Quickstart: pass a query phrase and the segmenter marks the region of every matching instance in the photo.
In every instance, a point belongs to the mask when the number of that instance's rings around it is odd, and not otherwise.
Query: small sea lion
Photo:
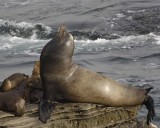
[[[43,97],[40,102],[39,115],[39,119],[45,124],[49,118],[52,111],[55,107],[58,102],[74,102],[89,103],[93,103],[100,104],[112,107],[129,106],[134,106],[143,104],[147,107],[148,111],[147,120],[147,124],[149,124],[153,118],[155,114],[154,106],[154,102],[151,96],[147,95],[152,88],[143,89],[135,87],[122,84],[111,79],[110,78],[88,70],[79,66],[73,62],[72,58],[75,46],[73,38],[71,34],[66,31],[65,26],[60,26],[55,34],[54,33],[53,39],[46,44],[43,49],[40,56],[40,74],[44,91]]]
[[[10,92],[14,93],[22,97],[26,102],[26,103],[29,102],[25,100],[29,98],[27,96],[29,95],[26,95],[27,90],[26,86],[27,82],[27,78],[26,80],[24,80],[17,86],[8,92]]]
[[[0,109],[6,111],[8,111],[12,113],[16,116],[22,116],[25,112],[25,100],[18,95],[14,93],[10,92],[2,92],[4,93],[0,93]]]
[[[3,81],[0,88],[1,90],[1,92],[5,92],[9,91],[17,86],[24,80],[28,79],[29,76],[22,73],[17,73],[13,74],[7,78]]]
[[[38,61],[36,61],[34,65],[33,72],[32,70],[32,75],[28,78],[25,90],[26,97],[26,101],[32,103],[39,103],[41,98],[42,98],[43,92],[43,91],[40,75],[40,62]]]
[[[28,81],[27,86],[30,87],[37,89],[39,89],[43,90],[40,76],[40,62],[38,61],[36,61],[34,65],[34,66],[31,77],[29,77],[27,81]]]

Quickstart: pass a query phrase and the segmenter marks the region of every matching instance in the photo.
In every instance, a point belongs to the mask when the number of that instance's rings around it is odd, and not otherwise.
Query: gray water
[[[1,82],[10,75],[16,72],[22,72],[30,75],[33,67],[34,61],[38,60],[43,47],[52,37],[52,35],[59,25],[64,24],[67,26],[69,32],[71,32],[75,39],[75,44],[74,61],[82,66],[108,76],[118,81],[135,86],[142,86],[145,84],[151,84],[154,88],[150,94],[154,99],[155,101],[156,116],[153,122],[160,127],[160,58],[160,0],[57,0],[0,0],[0,80]],[[145,106],[139,113],[139,117],[146,117],[147,112]]]

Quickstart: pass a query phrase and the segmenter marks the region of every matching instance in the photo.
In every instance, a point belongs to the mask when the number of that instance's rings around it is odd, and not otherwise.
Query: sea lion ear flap
[[[67,33],[66,26],[62,24],[62,25],[59,26],[57,31],[57,35],[61,37],[64,37],[66,34]]]

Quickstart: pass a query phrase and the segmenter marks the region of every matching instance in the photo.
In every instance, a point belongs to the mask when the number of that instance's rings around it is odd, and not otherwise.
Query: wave
[[[129,58],[121,56],[108,56],[108,58],[106,54],[106,56],[99,58],[88,59],[90,60],[88,61],[92,61],[100,63],[113,63],[126,64],[131,62],[132,64],[133,60],[132,58]]]
[[[120,50],[127,49],[131,50],[136,48],[146,46],[151,47],[155,45],[160,45],[160,36],[159,36],[152,33],[146,35],[130,36],[123,36],[119,38],[113,39],[98,38],[94,40],[88,39],[75,39],[75,54],[80,54],[78,53],[84,54],[85,52],[85,54],[89,53],[89,54],[93,53],[95,54],[104,52],[108,52],[112,50]],[[15,55],[20,54],[24,54],[34,56],[39,56],[43,47],[50,39],[38,39],[37,37],[33,36],[32,36],[29,38],[25,38],[14,36],[12,36],[8,35],[9,36],[4,35],[0,35],[0,43],[1,47],[0,48],[0,52],[3,51],[7,51],[9,50],[11,54]]]
[[[129,62],[133,62],[134,61],[130,58],[122,57],[116,56],[114,57],[109,57],[109,61],[113,62],[117,61],[123,63]]]
[[[0,52],[2,51],[6,51],[10,50],[10,54],[17,55],[17,54],[35,56],[39,56],[44,45],[51,39],[53,34],[56,29],[46,25],[39,23],[35,24],[24,22],[11,21],[5,20],[1,20],[0,18]],[[74,36],[75,40],[75,55],[80,53],[82,54],[93,53],[95,54],[104,52],[108,52],[112,50],[129,49],[134,49],[138,47],[148,46],[151,47],[155,45],[160,45],[160,36],[153,33],[151,33],[143,35],[138,35],[122,36],[115,34],[117,33],[108,34],[93,32],[92,32],[71,31],[70,33]],[[120,14],[116,16],[119,17],[124,17],[122,16],[124,15]]]
[[[41,39],[46,39],[51,38],[52,30],[50,27],[45,25],[41,23],[34,24],[25,22],[20,22],[14,21],[4,20],[0,19],[0,35],[6,35],[15,36],[23,38],[31,38],[33,37]]]
[[[50,26],[44,25],[46,24],[38,23],[34,24],[25,22],[23,20],[22,22],[5,20],[0,19],[0,35],[7,36],[26,38],[48,39],[52,38],[53,34],[57,28],[53,28]],[[97,26],[91,31],[70,31],[71,34],[78,40],[87,40],[87,39],[91,40],[104,39],[109,40],[120,39],[123,37],[128,37],[133,36],[131,37],[137,36],[137,34],[131,33],[129,35],[129,31],[131,30],[127,30],[126,26],[122,26],[121,22],[128,24],[128,21],[123,21],[126,19],[128,19],[127,16],[133,13],[134,14],[137,12],[127,11],[127,12],[119,13],[116,16],[116,17],[109,20],[110,21],[106,20],[106,22],[112,26],[112,24],[117,24],[117,26],[114,26],[111,32],[111,28],[108,28],[106,24],[106,26],[102,26],[107,30],[103,31],[97,31]],[[142,36],[145,35],[152,33],[150,31],[144,34],[143,34],[141,33]],[[130,26],[128,27],[132,29],[137,27],[139,26]],[[132,23],[133,21],[133,15],[132,17]],[[123,35],[121,32],[119,31],[123,31]],[[134,24],[135,23],[131,24],[134,25]],[[160,43],[160,38],[159,41]],[[145,28],[147,28],[146,26]]]
[[[15,37],[9,36],[0,36],[0,43],[1,47],[0,48],[0,52],[4,52],[3,53],[8,51],[8,54],[12,56],[21,55],[40,56],[39,55],[41,51],[44,46],[49,40],[33,38],[24,38],[13,36]]]
[[[25,22],[24,21],[22,22],[13,21],[5,20],[0,19],[0,35],[9,36],[14,36],[24,38],[31,38],[44,39],[48,39],[52,38],[54,31],[55,33],[56,28],[53,28],[50,26],[45,25],[41,23],[34,24]],[[103,34],[102,33],[90,32],[90,31],[88,32],[74,31],[69,32],[77,39],[88,39],[95,40],[99,38],[112,39],[120,38],[119,37],[119,35],[107,33]]]
[[[100,49],[102,50],[105,46],[106,50],[123,49],[133,49],[133,48],[146,46],[159,45],[160,43],[160,36],[158,35],[152,34],[154,33],[150,33],[146,35],[140,35],[134,36],[136,35],[127,36],[123,36],[115,39],[111,39],[99,38],[95,40],[86,39],[80,40],[75,40],[77,47],[80,48],[77,46],[81,45],[84,46],[88,47],[87,46],[91,48],[91,47],[97,49],[95,48]],[[97,47],[100,46],[102,47]]]
[[[160,59],[160,53],[153,53],[153,54],[141,57],[141,59],[156,58]]]

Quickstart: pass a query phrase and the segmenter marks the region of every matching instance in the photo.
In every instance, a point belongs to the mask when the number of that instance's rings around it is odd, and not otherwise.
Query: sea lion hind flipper
[[[47,123],[47,121],[50,117],[52,112],[56,106],[58,104],[56,102],[52,102],[48,100],[46,100],[42,98],[40,102],[39,111],[39,120],[44,123]]]
[[[152,88],[153,90],[153,87],[150,87],[145,89],[146,91],[146,96],[150,91]]]
[[[147,119],[147,124],[148,126],[155,115],[154,101],[152,97],[148,95],[147,96],[144,101],[143,104],[145,105],[148,110]]]

